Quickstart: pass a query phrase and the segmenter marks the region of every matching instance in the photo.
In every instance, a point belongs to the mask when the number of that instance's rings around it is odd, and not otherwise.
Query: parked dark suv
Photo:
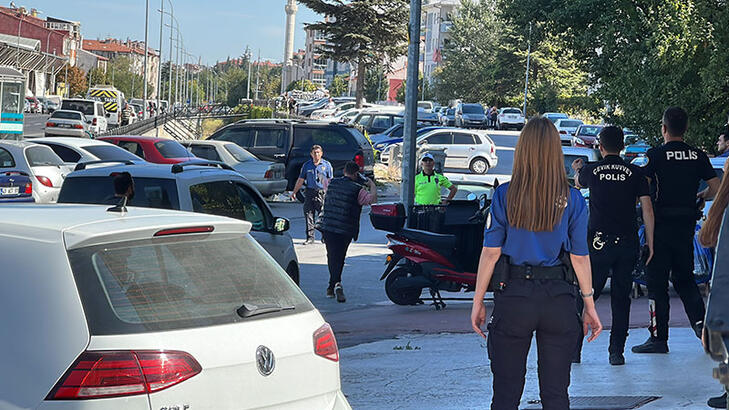
[[[262,160],[273,161],[284,163],[286,167],[285,175],[288,182],[287,190],[292,190],[299,175],[301,167],[309,158],[312,145],[321,145],[324,152],[324,158],[332,164],[335,176],[342,175],[344,166],[347,161],[354,161],[359,164],[363,173],[370,177],[374,176],[374,157],[371,145],[360,131],[351,126],[341,124],[316,121],[282,120],[269,119],[265,120],[244,120],[222,128],[208,139],[234,142]]]

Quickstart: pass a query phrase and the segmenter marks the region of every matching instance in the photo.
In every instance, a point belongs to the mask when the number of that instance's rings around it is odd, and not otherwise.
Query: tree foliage
[[[348,80],[349,82],[349,77],[346,75],[338,75],[334,77],[334,78],[329,88],[330,95],[333,97],[338,97],[346,95],[348,93],[349,85]]]
[[[306,92],[312,92],[318,89],[315,83],[310,80],[306,79],[301,79],[303,80],[298,80],[290,83],[287,88],[286,91],[300,90]]]
[[[386,100],[389,88],[387,77],[385,71],[382,67],[374,67],[366,71],[364,93],[365,99],[369,102],[374,103],[378,101]]]
[[[392,61],[405,53],[407,45],[407,22],[409,18],[408,0],[352,0],[347,2],[340,0],[300,0],[298,1],[319,14],[328,17],[323,21],[305,25],[309,29],[321,31],[329,41],[319,50],[323,56],[337,61],[357,64],[357,102],[360,107],[364,98],[366,73],[368,69],[385,61]]]
[[[663,110],[670,105],[680,105],[689,112],[690,124],[687,136],[690,142],[705,147],[711,147],[717,128],[725,122],[729,96],[729,54],[726,50],[729,39],[729,9],[724,0],[605,0],[597,2],[592,0],[499,0],[505,17],[517,27],[533,22],[537,28],[536,41],[541,42],[550,36],[558,35],[563,37],[579,63],[589,74],[588,80],[597,97],[607,102],[611,108],[607,114],[609,121],[635,129],[654,142],[658,142],[660,134],[659,123]]]
[[[69,96],[75,96],[84,95],[88,88],[88,85],[85,73],[78,67],[67,65],[58,73],[58,81],[61,82],[66,83],[69,90]]]
[[[457,99],[499,106],[523,106],[526,62],[529,42],[529,25],[518,25],[504,19],[500,13],[499,0],[463,0],[457,15],[452,16],[452,26],[449,32],[449,40],[443,52],[444,64],[435,74],[434,86],[436,97],[442,104]],[[576,61],[574,55],[558,34],[537,42],[532,42],[528,96],[528,114],[559,110],[585,117],[594,115],[597,108],[594,97],[588,96],[587,74]]]

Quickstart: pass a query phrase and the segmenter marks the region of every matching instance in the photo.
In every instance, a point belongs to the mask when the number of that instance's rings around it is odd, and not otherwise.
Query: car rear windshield
[[[304,312],[313,309],[308,300],[277,264],[249,235],[233,234],[198,234],[175,237],[154,238],[95,246],[69,251],[69,258],[91,333],[95,335],[110,335],[162,331],[240,322]],[[284,310],[244,318],[237,311],[255,312],[255,310],[279,307]]]
[[[33,146],[25,149],[25,155],[31,167],[40,166],[52,166],[63,165],[63,160],[54,153],[52,149],[46,146]]]
[[[78,111],[86,115],[94,115],[94,106],[95,102],[90,101],[86,102],[82,101],[63,101],[61,108],[65,110]]]
[[[83,147],[81,148],[90,153],[101,160],[127,160],[138,161],[142,160],[141,158],[120,147],[109,144],[104,145],[92,145]]]
[[[353,127],[346,127],[349,132],[355,139],[357,143],[360,147],[366,147],[370,145],[370,144],[366,137],[357,129]]]
[[[591,136],[596,137],[602,129],[602,127],[590,126],[584,126],[580,128],[579,136],[580,135]]]
[[[503,113],[506,114],[515,114],[522,115],[521,110],[513,108],[507,108],[509,109],[504,109]]]
[[[79,112],[59,111],[55,111],[51,116],[50,118],[61,119],[78,120],[82,120],[82,114]]]
[[[234,157],[238,161],[240,162],[255,161],[259,159],[246,150],[235,144],[225,144],[225,148],[227,152]]]
[[[58,201],[60,203],[99,204],[116,205],[121,198],[115,196],[113,183],[114,175],[107,176],[86,176],[66,178],[62,186]],[[179,201],[176,180],[167,178],[149,178],[133,177],[134,183],[134,195],[127,205],[134,206],[164,209],[179,209]]]
[[[182,145],[175,141],[159,141],[154,144],[157,149],[164,158],[184,158],[191,157],[190,152],[186,149]]]
[[[579,121],[574,120],[572,121],[566,121],[562,120],[564,121],[560,121],[560,127],[563,127],[574,128],[578,127],[583,124]]]
[[[484,111],[482,106],[478,104],[464,104],[462,107],[462,111],[463,113],[476,114],[484,114]]]

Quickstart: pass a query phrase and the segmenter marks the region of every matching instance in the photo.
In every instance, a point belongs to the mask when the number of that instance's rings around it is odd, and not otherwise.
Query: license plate
[[[19,187],[4,187],[0,188],[0,195],[18,195],[19,193]]]
[[[58,124],[57,126],[61,128],[71,128],[71,125],[67,124]]]

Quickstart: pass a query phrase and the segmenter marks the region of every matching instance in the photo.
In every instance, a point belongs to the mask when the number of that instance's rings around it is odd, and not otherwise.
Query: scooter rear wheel
[[[410,289],[398,287],[398,280],[406,278],[410,272],[407,268],[397,268],[390,273],[386,279],[385,284],[385,290],[388,297],[392,302],[398,305],[416,305],[420,299],[422,289]]]

